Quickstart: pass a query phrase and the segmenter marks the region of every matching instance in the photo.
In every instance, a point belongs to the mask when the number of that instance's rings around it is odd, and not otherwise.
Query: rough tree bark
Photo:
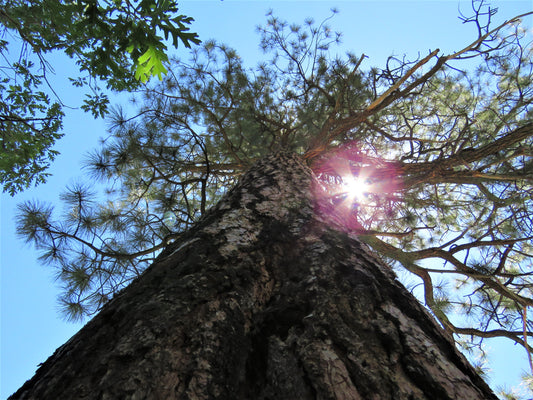
[[[165,250],[145,273],[106,305],[82,330],[56,351],[10,399],[329,399],[497,399],[422,306],[396,279],[392,271],[380,261],[357,239],[331,226],[319,215],[311,187],[316,184],[313,174],[295,155],[281,153],[266,158],[251,169],[230,192],[189,231]]]

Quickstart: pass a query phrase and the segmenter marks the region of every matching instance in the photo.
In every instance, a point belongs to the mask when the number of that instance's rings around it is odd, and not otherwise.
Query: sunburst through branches
[[[394,217],[398,203],[401,197],[397,194],[401,191],[401,186],[398,167],[396,163],[362,150],[354,143],[338,149],[316,163],[313,168],[319,180],[315,193],[320,214],[331,222],[351,230],[360,232],[378,228],[381,224]]]

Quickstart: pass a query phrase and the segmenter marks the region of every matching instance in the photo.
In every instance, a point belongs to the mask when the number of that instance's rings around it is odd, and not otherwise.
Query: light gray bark
[[[40,367],[35,376],[13,395],[12,399],[325,399],[497,399],[420,304],[399,283],[390,269],[382,263],[358,240],[330,226],[321,219],[311,188],[316,182],[312,173],[297,156],[281,153],[266,158],[245,174],[238,185],[192,229],[165,250],[144,274],[104,307],[102,311]]]

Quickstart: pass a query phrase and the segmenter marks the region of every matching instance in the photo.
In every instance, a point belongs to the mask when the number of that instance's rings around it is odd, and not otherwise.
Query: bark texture
[[[237,186],[192,229],[165,250],[144,274],[116,297],[77,334],[51,356],[10,399],[233,399],[411,399],[497,399],[432,318],[395,278],[394,273],[354,237],[330,226],[318,214],[311,188],[316,182],[311,171],[295,155],[280,153],[266,158],[244,175]]]

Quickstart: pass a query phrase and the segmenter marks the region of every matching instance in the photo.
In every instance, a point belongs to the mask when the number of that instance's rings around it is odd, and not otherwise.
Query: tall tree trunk
[[[280,153],[266,158],[253,167],[228,194],[189,231],[165,250],[144,274],[113,299],[77,334],[55,352],[11,398],[17,399],[312,399],[497,399],[419,302],[396,280],[391,269],[382,263],[356,238],[329,226],[317,212],[311,188],[316,182],[312,172],[294,155]]]

